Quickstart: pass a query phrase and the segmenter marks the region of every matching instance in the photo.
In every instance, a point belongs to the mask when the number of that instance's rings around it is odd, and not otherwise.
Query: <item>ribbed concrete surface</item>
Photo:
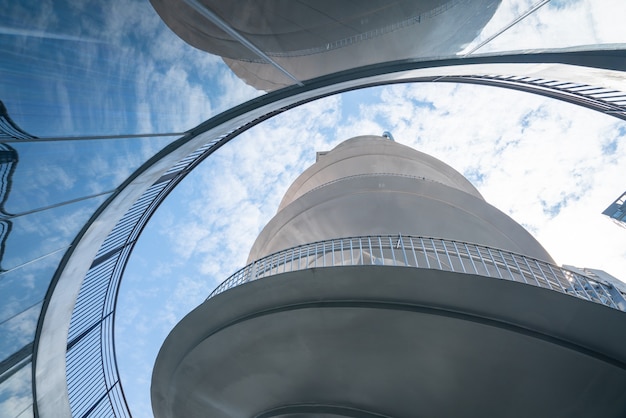
[[[361,136],[346,140],[324,155],[296,179],[285,194],[278,211],[258,236],[249,254],[248,263],[278,251],[308,243],[342,237],[366,235],[391,235],[396,234],[429,236],[479,244],[522,254],[552,263],[552,258],[536,239],[509,216],[486,202],[470,182],[452,167],[433,157],[396,142],[378,136]]]

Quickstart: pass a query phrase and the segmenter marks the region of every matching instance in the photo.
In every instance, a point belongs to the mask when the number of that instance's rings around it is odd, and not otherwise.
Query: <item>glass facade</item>
[[[37,347],[47,326],[43,316],[60,292],[67,295],[63,302],[72,304],[90,267],[104,266],[121,246],[136,239],[147,219],[142,219],[127,242],[107,235],[125,213],[129,216],[152,212],[176,182],[217,148],[251,126],[299,104],[329,94],[337,82],[347,83],[336,91],[398,80],[431,81],[437,77],[459,75],[459,82],[488,83],[494,80],[470,79],[476,70],[445,70],[451,62],[426,66],[384,67],[385,58],[373,61],[381,65],[377,80],[366,80],[371,71],[317,85],[304,83],[302,90],[265,96],[236,77],[222,59],[191,47],[172,32],[147,0],[128,0],[75,2],[68,0],[49,2],[0,0],[4,18],[0,30],[0,99],[2,103],[0,122],[0,416],[14,417],[45,416],[50,404],[34,405],[33,383],[46,377],[35,370],[33,358],[41,363],[43,374],[48,347]],[[605,46],[583,31],[571,40],[557,32],[542,39],[529,39],[527,49],[573,47],[580,49],[609,50],[619,58],[626,39],[609,39]],[[603,70],[621,74],[626,68],[614,66],[610,53],[596,63],[593,58],[575,58],[592,62],[595,71],[576,73],[554,64],[544,70],[545,81],[560,73],[563,80],[611,87],[611,78],[603,78]],[[470,48],[502,31],[501,21],[513,22],[521,13],[513,2],[491,2],[490,14],[502,19],[486,22],[485,30],[466,47]],[[507,54],[507,38],[516,34],[508,30],[478,51]],[[612,99],[609,109],[604,95],[596,108],[626,119],[625,100]],[[565,93],[552,88],[555,97],[567,96],[588,106],[592,92]],[[499,84],[533,90],[532,80],[499,80]],[[411,58],[425,59],[451,53],[443,49],[439,51],[415,52]],[[505,77],[518,70],[522,77],[527,71],[523,57],[510,61],[521,65],[510,68]],[[559,12],[557,5],[536,10],[539,19]],[[458,1],[433,2],[432,11],[442,3],[453,11]],[[73,277],[73,286],[56,287],[66,275]],[[113,309],[117,288],[106,294]],[[559,62],[549,55],[528,60]],[[123,224],[119,224],[119,234],[130,234]],[[121,275],[123,264],[112,267]],[[230,42],[239,45],[240,41],[230,36]],[[138,198],[143,206],[131,206]],[[371,24],[365,33],[377,30]],[[69,327],[69,317],[60,329]],[[503,62],[497,58],[484,64]],[[237,21],[225,23],[237,28]]]
[[[619,197],[606,209],[602,213],[608,216],[621,226],[626,227],[626,192]]]
[[[0,360],[0,415],[8,417],[33,417],[33,350],[38,324],[47,293],[61,262],[75,239],[96,212],[124,183],[133,172],[158,151],[180,136],[183,131],[211,115],[211,106],[202,97],[202,89],[197,87],[197,101],[179,98],[167,99],[170,84],[181,77],[197,78],[182,66],[173,69],[169,62],[194,53],[181,42],[176,57],[168,57],[161,45],[178,41],[161,23],[147,2],[18,2],[2,1],[3,21],[0,30],[0,49],[3,57],[0,64],[0,138],[3,143],[0,152]],[[194,64],[212,65],[210,57],[198,57]],[[188,112],[190,106],[198,106],[198,113]],[[189,82],[190,93],[194,92],[194,83]],[[153,42],[152,48],[144,48],[148,41]],[[158,40],[145,36],[151,32]]]

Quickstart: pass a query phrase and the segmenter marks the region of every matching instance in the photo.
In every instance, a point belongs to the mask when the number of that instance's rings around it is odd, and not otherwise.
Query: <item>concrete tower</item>
[[[347,140],[328,153],[318,153],[317,162],[300,175],[286,193],[275,216],[262,231],[250,251],[249,264],[218,287],[212,297],[182,320],[167,338],[157,358],[152,384],[153,409],[156,417],[467,417],[590,416],[619,417],[626,412],[626,338],[608,334],[593,324],[618,327],[624,320],[618,305],[624,301],[619,292],[555,266],[550,256],[528,232],[506,215],[487,203],[464,177],[449,166],[425,154],[397,143],[388,137],[363,136]]]

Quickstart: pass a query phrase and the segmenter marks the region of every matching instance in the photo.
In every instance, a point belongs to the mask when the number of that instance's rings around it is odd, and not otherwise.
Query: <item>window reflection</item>
[[[94,212],[105,200],[108,195],[104,195],[39,212],[29,214],[11,219],[12,229],[6,240],[6,247],[0,263],[5,271],[10,270],[42,257],[46,256],[68,247],[77,234]]]
[[[169,137],[160,138],[141,138],[71,141],[33,142],[12,144],[19,156],[19,161],[13,177],[13,189],[7,199],[5,206],[7,213],[18,216],[23,213],[109,192],[116,188],[145,161],[173,139]]]
[[[37,304],[26,310],[14,316],[0,324],[0,333],[3,337],[0,341],[0,361],[5,359],[15,352],[30,344],[33,341],[39,314],[41,310],[42,302]]]
[[[51,279],[65,251],[59,251],[49,256],[2,274],[0,276],[0,323],[5,321],[37,303],[41,301],[44,297]]]
[[[0,387],[0,416],[10,418],[14,417],[19,418],[27,418],[33,416],[32,406],[33,402],[31,385],[32,379],[32,368],[30,362],[27,366],[18,371],[6,380]]]

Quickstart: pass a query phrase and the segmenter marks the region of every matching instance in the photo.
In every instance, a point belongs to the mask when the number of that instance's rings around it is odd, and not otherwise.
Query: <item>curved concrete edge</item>
[[[152,378],[151,394],[155,416],[166,417],[170,407],[167,397],[172,380],[184,358],[209,337],[232,325],[266,313],[303,306],[331,306],[335,303],[378,303],[411,305],[419,309],[432,310],[444,315],[461,316],[492,326],[500,327],[551,343],[607,363],[626,371],[626,335],[619,332],[626,324],[626,314],[610,308],[530,285],[473,275],[424,269],[378,266],[352,266],[313,269],[281,274],[239,286],[210,299],[186,316],[170,333],[158,354]]]
[[[66,351],[70,320],[81,285],[101,245],[118,221],[142,194],[146,190],[166,171],[178,161],[205,143],[205,136],[201,135],[177,148],[144,171],[118,193],[95,218],[90,221],[79,240],[71,249],[72,252],[59,275],[44,312],[37,341],[34,374],[36,393],[36,405],[39,418],[62,418],[71,416],[66,379]]]
[[[80,286],[99,247],[115,224],[136,199],[165,171],[176,162],[208,141],[238,129],[242,132],[255,125],[256,120],[270,114],[274,115],[307,102],[342,92],[371,86],[404,82],[430,82],[444,76],[486,74],[510,74],[562,79],[566,81],[583,82],[604,87],[626,90],[626,80],[620,70],[626,69],[622,59],[614,55],[626,45],[617,45],[611,50],[597,50],[565,49],[549,51],[529,51],[513,55],[478,55],[462,59],[457,57],[422,62],[411,60],[395,63],[385,63],[329,75],[312,81],[303,87],[289,87],[252,100],[214,117],[189,131],[189,136],[174,143],[155,164],[137,171],[142,172],[113,199],[103,205],[103,211],[85,227],[81,237],[74,243],[68,260],[61,267],[49,290],[49,296],[40,316],[34,352],[33,382],[37,415],[44,418],[71,416],[69,405],[65,372],[65,359],[69,321]]]

